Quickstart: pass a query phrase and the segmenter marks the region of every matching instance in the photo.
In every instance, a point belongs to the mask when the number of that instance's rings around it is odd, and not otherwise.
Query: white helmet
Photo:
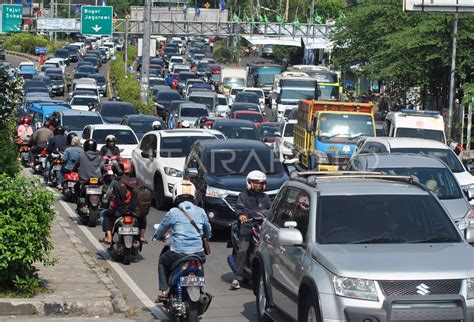
[[[185,120],[181,123],[181,127],[184,128],[190,128],[190,123],[186,120]]]
[[[114,141],[115,144],[116,140],[116,137],[114,135],[110,134],[106,136],[105,140],[106,142],[110,141]]]
[[[177,205],[183,201],[192,199],[193,200],[194,200],[196,193],[196,189],[194,185],[191,181],[187,180],[182,180],[174,185],[173,190],[173,201],[175,205]]]
[[[153,131],[154,130],[160,130],[161,128],[161,123],[158,121],[154,121],[152,124]]]
[[[254,186],[253,190],[258,191],[262,191],[264,190],[266,186],[267,178],[266,174],[261,171],[257,170],[255,170],[250,172],[247,176],[247,189],[252,190],[252,186],[251,183],[254,183]],[[255,184],[260,184],[260,186],[255,187]]]

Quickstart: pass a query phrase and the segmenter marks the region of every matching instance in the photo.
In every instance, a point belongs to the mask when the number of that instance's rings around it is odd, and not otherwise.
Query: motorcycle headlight
[[[169,167],[164,167],[164,171],[166,175],[173,177],[182,177],[183,174],[182,171]]]
[[[289,142],[285,141],[283,141],[284,148],[285,147],[289,149],[293,149],[294,145]]]
[[[466,281],[466,282],[467,300],[474,299],[474,278],[468,278]]]
[[[206,197],[221,198],[223,199],[227,197],[228,195],[228,194],[227,190],[211,187],[208,186],[206,189]]]
[[[335,294],[339,296],[357,299],[374,301],[378,301],[378,297],[374,281],[370,280],[350,278],[344,277],[334,276],[333,281],[334,288]]]

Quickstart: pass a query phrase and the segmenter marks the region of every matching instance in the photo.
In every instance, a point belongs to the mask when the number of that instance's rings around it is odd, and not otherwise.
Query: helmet
[[[132,170],[132,164],[130,160],[123,158],[118,158],[119,166],[120,164],[120,169],[122,170],[122,174],[131,174]]]
[[[78,136],[77,135],[77,134],[73,132],[69,132],[71,133],[68,133],[67,138],[67,145],[71,145],[72,141],[73,138]]]
[[[186,120],[185,120],[181,123],[181,127],[184,128],[190,128],[190,123]]]
[[[154,121],[152,124],[153,131],[154,130],[160,130],[161,128],[161,123],[158,121]]]
[[[25,118],[24,116],[23,123],[29,125],[31,124],[31,118],[27,116]]]
[[[59,125],[59,126],[56,127],[54,131],[54,134],[57,135],[64,135],[65,131],[64,127],[63,127]]]
[[[25,117],[21,116],[18,118],[18,124],[24,124],[24,121]]]
[[[261,192],[265,190],[266,186],[267,177],[266,174],[258,170],[255,170],[250,172],[247,176],[247,189],[252,190],[257,192]]]
[[[60,121],[59,118],[55,117],[53,117],[52,119],[51,117],[50,124],[50,125],[55,127],[60,125]]]
[[[189,201],[193,202],[195,197],[196,191],[196,189],[194,185],[188,180],[183,180],[174,185],[173,190],[173,201],[175,206],[178,206],[181,202],[185,201]]]
[[[115,146],[116,141],[116,137],[115,136],[110,134],[111,135],[107,135],[105,140],[107,145],[110,143],[113,143]]]
[[[84,151],[96,151],[97,149],[97,144],[94,140],[90,139],[88,140],[86,140],[83,145],[84,149]]]

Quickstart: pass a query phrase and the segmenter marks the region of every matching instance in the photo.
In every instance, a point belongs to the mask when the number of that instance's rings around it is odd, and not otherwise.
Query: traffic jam
[[[206,321],[206,312],[216,300],[206,286],[219,276],[207,275],[206,262],[218,255],[231,276],[228,288],[238,294],[241,288],[251,290],[258,321],[474,321],[474,216],[474,179],[471,173],[471,152],[447,137],[445,117],[438,112],[402,107],[381,111],[367,96],[349,97],[343,89],[340,73],[321,65],[283,65],[258,57],[243,66],[226,65],[213,58],[212,49],[217,37],[156,37],[158,45],[146,67],[139,51],[129,76],[139,83],[143,69],[148,68],[149,95],[153,102],[151,113],[144,114],[132,103],[121,99],[109,77],[110,64],[124,48],[116,36],[83,36],[50,54],[41,54],[39,61],[23,61],[15,68],[8,60],[1,64],[11,78],[23,78],[23,101],[19,109],[16,139],[22,165],[62,195],[62,199],[73,205],[81,226],[98,227],[101,242],[120,265],[133,266],[142,261],[144,249],[163,245],[149,274],[156,274],[158,261],[157,305],[177,321]],[[215,253],[210,245],[217,233],[226,244],[227,254]],[[147,214],[163,210],[164,217],[156,223]],[[272,57],[271,46],[257,49],[260,56]]]

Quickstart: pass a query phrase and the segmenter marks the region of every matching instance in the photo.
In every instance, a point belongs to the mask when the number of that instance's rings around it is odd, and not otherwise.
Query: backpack
[[[120,183],[121,198],[124,204],[127,205],[127,209],[131,211],[135,212],[138,217],[147,216],[150,210],[151,206],[152,196],[151,191],[144,186],[137,178],[132,178],[128,176],[120,179],[119,185]]]

